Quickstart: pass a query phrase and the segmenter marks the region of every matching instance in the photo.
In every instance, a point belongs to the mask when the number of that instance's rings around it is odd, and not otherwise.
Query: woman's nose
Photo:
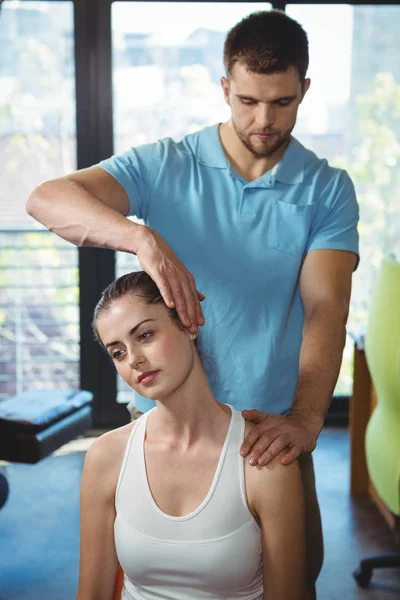
[[[136,369],[144,362],[144,357],[140,354],[131,350],[129,351],[128,352],[128,361],[131,368]]]

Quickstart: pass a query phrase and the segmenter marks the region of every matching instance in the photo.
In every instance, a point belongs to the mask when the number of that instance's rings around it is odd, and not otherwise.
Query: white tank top
[[[116,489],[116,518],[114,526],[115,545],[119,561],[125,573],[122,600],[231,600],[236,599],[263,600],[263,577],[261,531],[249,509],[246,500],[243,459],[240,455],[239,448],[244,438],[245,422],[240,412],[230,406],[232,413],[229,427],[212,484],[206,497],[197,509],[185,516],[175,517],[166,514],[156,504],[151,494],[146,473],[144,454],[144,442],[148,412],[141,416],[130,434]]]

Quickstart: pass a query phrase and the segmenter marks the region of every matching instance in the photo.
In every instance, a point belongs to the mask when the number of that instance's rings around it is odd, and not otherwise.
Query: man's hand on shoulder
[[[244,410],[241,415],[247,420],[255,423],[246,437],[241,447],[241,455],[246,456],[250,454],[249,465],[266,465],[284,451],[280,463],[287,465],[295,461],[302,453],[311,452],[315,449],[318,436],[322,427],[321,423],[314,423],[302,416],[293,414],[285,416],[274,414],[268,414],[255,410]]]
[[[158,287],[167,306],[176,309],[182,325],[192,333],[197,333],[198,327],[204,325],[205,321],[200,304],[206,297],[196,289],[196,284],[193,276],[179,259],[164,239],[154,230],[149,227],[143,227],[138,239],[137,246],[135,252],[144,271],[151,277]]]

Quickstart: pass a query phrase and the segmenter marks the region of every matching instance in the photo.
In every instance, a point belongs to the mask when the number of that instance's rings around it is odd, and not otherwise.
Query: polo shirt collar
[[[198,162],[206,166],[222,169],[229,169],[230,165],[222,146],[219,136],[219,123],[202,129],[199,134],[197,152],[197,158]],[[304,172],[307,150],[292,136],[290,142],[282,158],[276,166],[275,180],[287,184],[294,184],[302,182],[304,178]],[[260,178],[262,181],[266,174]]]
[[[202,129],[199,134],[197,152],[197,159],[200,164],[210,167],[225,169],[229,168],[229,163],[222,146],[219,136],[219,124],[216,124]]]
[[[282,158],[277,165],[277,168],[275,176],[275,180],[282,183],[291,184],[301,183],[303,181],[307,150],[292,136],[291,140]]]

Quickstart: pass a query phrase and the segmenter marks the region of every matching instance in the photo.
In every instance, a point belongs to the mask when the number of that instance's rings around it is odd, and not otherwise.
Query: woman
[[[137,392],[156,401],[157,406],[134,422],[107,433],[93,443],[86,455],[81,488],[81,543],[80,576],[77,600],[111,600],[118,561],[125,572],[123,600],[193,600],[198,599],[305,600],[305,520],[302,483],[297,462],[283,467],[279,456],[265,467],[252,467],[239,454],[240,445],[251,427],[234,408],[213,397],[197,350],[195,336],[182,327],[176,312],[165,305],[157,287],[145,272],[137,272],[120,277],[106,289],[96,308],[93,323],[96,338],[109,354],[119,374]]]

